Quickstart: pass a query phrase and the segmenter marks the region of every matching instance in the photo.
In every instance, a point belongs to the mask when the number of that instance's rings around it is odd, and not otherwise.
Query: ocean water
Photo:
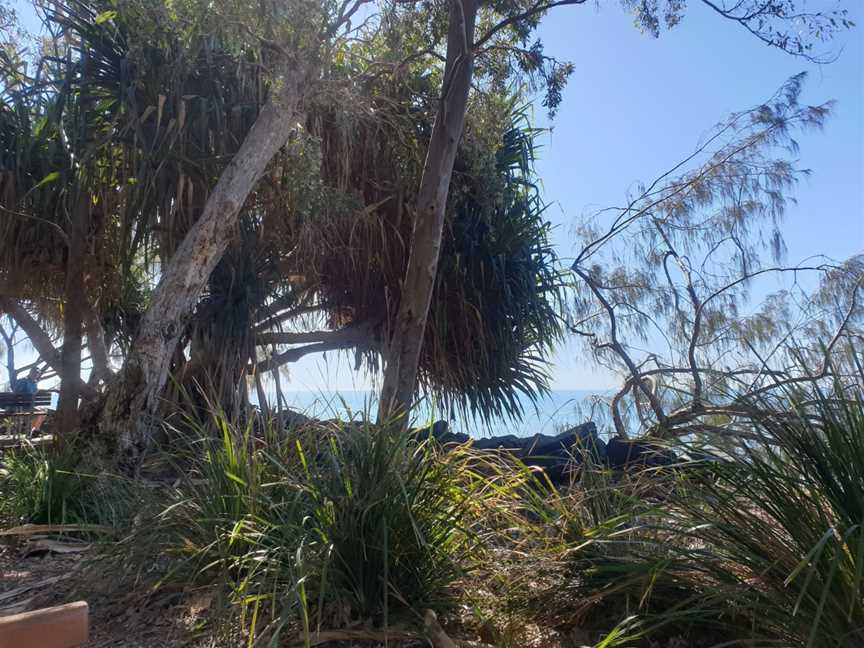
[[[593,419],[598,425],[607,418],[604,398],[608,397],[608,391],[574,390],[551,391],[547,396],[535,404],[525,401],[523,420],[498,419],[491,421],[488,425],[470,418],[466,420],[455,413],[443,412],[425,401],[420,404],[414,414],[414,424],[419,426],[435,420],[448,420],[453,431],[466,433],[476,437],[510,434],[528,436],[538,433],[555,434],[580,423]],[[285,391],[284,396],[286,405],[307,415],[318,418],[344,418],[367,412],[373,417],[377,411],[374,392],[365,391],[318,392],[307,391]],[[269,395],[275,404],[275,395]]]

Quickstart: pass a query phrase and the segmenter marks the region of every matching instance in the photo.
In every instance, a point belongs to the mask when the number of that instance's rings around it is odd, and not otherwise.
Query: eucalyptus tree
[[[691,154],[628,197],[624,204],[581,218],[578,228],[579,249],[574,262],[569,329],[583,340],[592,358],[623,376],[622,385],[610,402],[616,432],[624,436],[633,429],[659,436],[738,433],[732,422],[753,420],[764,406],[782,400],[790,389],[831,389],[831,382],[855,373],[855,354],[864,333],[864,255],[840,262],[816,255],[795,263],[786,262],[782,223],[796,182],[809,173],[795,164],[796,132],[822,128],[832,104],[810,106],[799,103],[803,74],[792,78],[766,103],[729,116],[710,131]],[[771,277],[787,280],[781,292],[770,292]],[[626,411],[634,413],[635,423],[627,426]]]

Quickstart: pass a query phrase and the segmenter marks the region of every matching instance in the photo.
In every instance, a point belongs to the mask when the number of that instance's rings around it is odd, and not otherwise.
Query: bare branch
[[[556,7],[562,6],[579,5],[584,4],[587,0],[559,0],[552,2],[540,2],[536,3],[523,12],[509,16],[495,25],[479,38],[475,41],[473,46],[475,50],[480,48],[502,30],[512,25],[519,23]]]
[[[618,339],[616,314],[613,307],[605,297],[600,289],[595,286],[591,277],[580,268],[576,267],[574,271],[590,288],[607,313],[610,325],[610,336],[609,347],[622,359],[634,378],[636,387],[644,393],[657,419],[661,424],[665,422],[665,415],[654,393],[642,383],[639,369]],[[620,435],[626,437],[626,433],[619,419],[616,423],[616,432]]]

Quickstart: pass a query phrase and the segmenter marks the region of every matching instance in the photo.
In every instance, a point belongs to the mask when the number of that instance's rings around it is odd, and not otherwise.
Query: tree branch
[[[358,342],[368,339],[369,333],[367,327],[347,327],[342,329],[304,332],[268,332],[256,334],[256,345],[261,346],[267,345],[300,344],[319,342],[344,341]]]
[[[92,372],[98,380],[106,381],[114,374],[110,366],[109,353],[106,344],[104,331],[98,315],[92,304],[88,301],[84,309],[84,321],[87,343],[93,363]]]
[[[610,322],[610,341],[608,345],[619,357],[625,364],[633,377],[635,386],[644,393],[659,423],[664,424],[666,417],[658,400],[652,390],[645,386],[639,369],[618,339],[617,330],[617,319],[613,307],[593,281],[590,276],[579,267],[574,267],[573,270],[586,284],[606,311]],[[617,433],[626,438],[626,433],[620,418],[615,421]]]
[[[253,371],[258,373],[272,370],[285,364],[295,362],[307,355],[334,350],[343,350],[353,348],[373,349],[378,346],[374,338],[371,325],[367,324],[349,326],[335,331],[293,332],[279,332],[259,334],[256,338],[256,345],[301,344],[305,345],[292,348],[280,353],[274,353],[268,358],[258,363]]]
[[[559,6],[578,5],[584,4],[587,0],[560,0],[552,2],[538,2],[524,12],[510,16],[496,24],[482,36],[474,42],[474,49],[477,50],[497,34],[497,33],[510,26]]]

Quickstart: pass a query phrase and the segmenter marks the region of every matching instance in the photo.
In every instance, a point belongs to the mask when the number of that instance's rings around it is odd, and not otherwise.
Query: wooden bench
[[[30,415],[41,412],[36,408],[47,408],[51,405],[52,397],[51,392],[44,391],[40,391],[33,394],[22,394],[6,392],[0,392],[0,410],[4,411],[4,415]]]

